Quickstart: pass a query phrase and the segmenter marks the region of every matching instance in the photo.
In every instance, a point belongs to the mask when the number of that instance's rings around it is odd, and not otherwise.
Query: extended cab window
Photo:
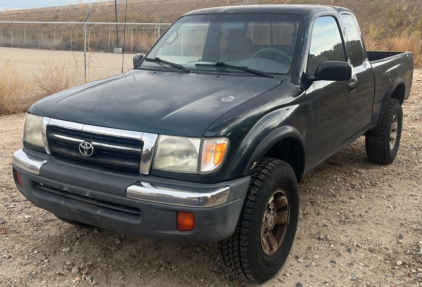
[[[346,29],[346,35],[348,40],[348,44],[349,57],[351,61],[351,64],[355,67],[362,65],[365,57],[364,55],[362,42],[361,40],[360,31],[353,17],[349,14],[342,14],[342,18],[343,24]]]
[[[326,61],[346,61],[344,46],[337,22],[333,17],[329,16],[325,16],[317,19],[314,24],[312,33],[310,50],[308,64],[308,75],[314,75],[316,70],[320,64]]]

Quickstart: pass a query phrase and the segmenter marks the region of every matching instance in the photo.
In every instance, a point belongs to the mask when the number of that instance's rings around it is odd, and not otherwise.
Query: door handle
[[[351,93],[355,91],[356,89],[356,82],[351,82],[351,84],[350,82],[348,86],[349,88],[349,92]]]

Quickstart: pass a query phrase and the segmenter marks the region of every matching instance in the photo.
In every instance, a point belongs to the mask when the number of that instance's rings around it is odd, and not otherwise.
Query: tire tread
[[[228,270],[228,272],[235,276],[244,278],[255,283],[261,283],[253,277],[253,272],[250,267],[250,263],[252,259],[247,250],[248,245],[248,240],[247,235],[250,233],[251,221],[257,207],[258,193],[263,181],[268,180],[268,175],[280,168],[289,173],[294,173],[294,172],[290,165],[285,162],[272,158],[264,158],[255,168],[251,176],[248,191],[237,226],[233,235],[229,238],[218,242],[218,247],[222,255],[224,264]]]
[[[391,125],[390,121],[393,116],[396,108],[400,105],[397,99],[392,98],[388,100],[383,116],[380,123],[375,129],[368,132],[365,137],[365,141],[366,153],[368,158],[371,162],[384,165],[389,164],[393,161],[395,156],[392,159],[390,153],[389,141],[389,137]],[[401,139],[398,137],[398,141]]]

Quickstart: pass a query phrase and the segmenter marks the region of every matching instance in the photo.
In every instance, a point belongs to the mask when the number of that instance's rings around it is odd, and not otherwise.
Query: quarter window
[[[314,75],[316,71],[320,64],[326,61],[346,61],[344,46],[337,22],[332,16],[328,16],[318,18],[315,22],[312,33],[310,51],[308,63],[308,75]]]
[[[346,29],[346,34],[348,41],[347,45],[348,49],[349,57],[351,61],[351,64],[355,67],[362,65],[365,57],[364,55],[362,43],[359,29],[353,17],[349,14],[342,14],[342,18],[343,24]]]

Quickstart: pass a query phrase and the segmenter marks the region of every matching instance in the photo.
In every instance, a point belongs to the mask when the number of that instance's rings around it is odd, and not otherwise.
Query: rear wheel
[[[367,157],[371,162],[381,164],[391,164],[396,157],[399,148],[402,129],[402,120],[403,118],[402,109],[398,100],[393,98],[388,100],[387,104],[380,123],[374,130],[367,132],[365,139]]]
[[[226,267],[233,273],[255,283],[262,283],[273,277],[281,268],[286,260],[292,246],[297,228],[299,209],[299,199],[296,176],[290,165],[285,162],[275,159],[264,159],[257,166],[253,172],[244,204],[235,232],[232,237],[218,243]]]

